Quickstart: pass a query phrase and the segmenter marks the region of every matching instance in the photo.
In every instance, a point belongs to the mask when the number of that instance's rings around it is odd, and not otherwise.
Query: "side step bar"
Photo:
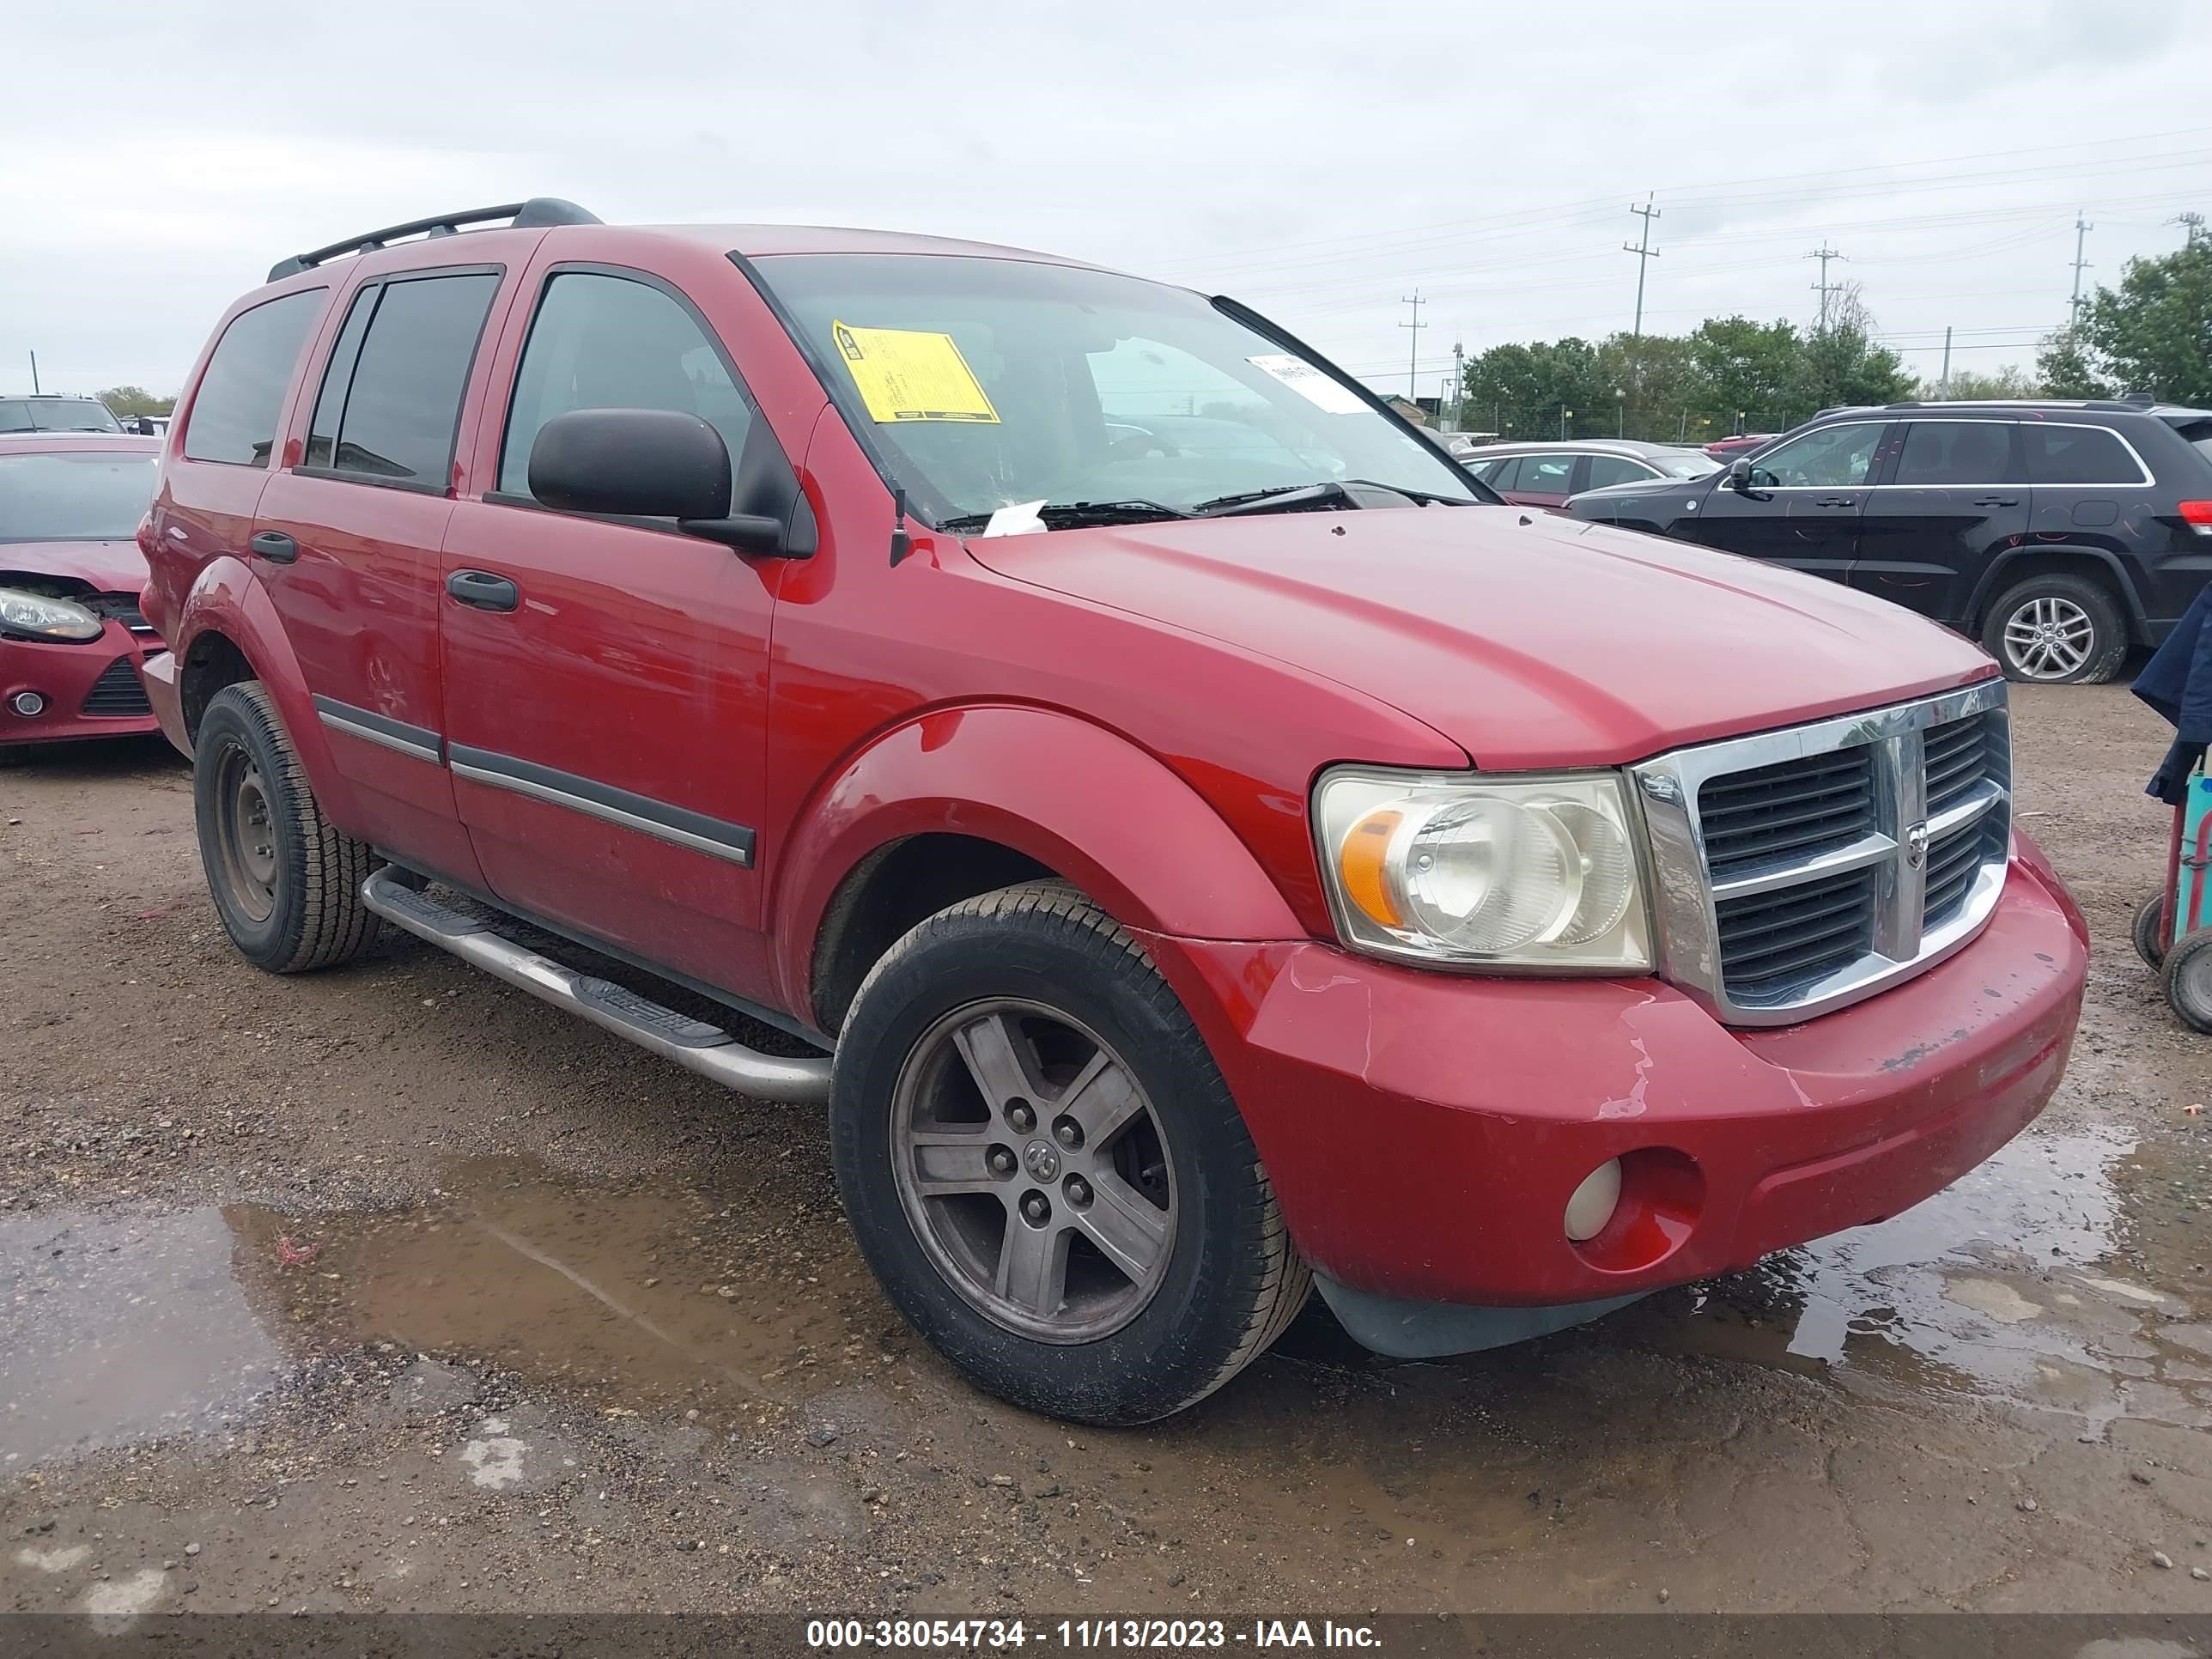
[[[501,937],[488,922],[402,884],[389,866],[369,876],[362,887],[362,899],[374,912],[399,927],[528,993],[748,1097],[785,1103],[813,1103],[828,1099],[832,1063],[829,1056],[799,1058],[769,1055],[743,1045],[721,1027],[696,1020],[602,979],[578,972]]]

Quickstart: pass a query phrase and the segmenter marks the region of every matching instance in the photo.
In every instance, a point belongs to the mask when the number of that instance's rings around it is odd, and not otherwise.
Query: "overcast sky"
[[[1437,392],[1452,349],[1626,328],[1635,298],[1632,201],[1656,193],[1646,329],[1677,332],[1714,313],[1808,319],[1823,242],[1910,365],[1934,374],[1945,325],[1956,325],[1959,366],[2033,362],[2034,337],[2064,319],[2078,208],[2087,210],[2090,280],[2115,280],[2128,255],[2179,246],[2178,212],[2212,210],[2212,7],[2199,0],[1863,0],[1814,6],[1492,0],[1401,6],[1091,0],[1083,4],[629,0],[621,6],[501,0],[319,7],[215,0],[1,3],[0,392],[27,390],[33,349],[46,390],[176,389],[216,313],[282,256],[380,224],[539,193],[571,197],[609,221],[796,221],[918,230],[1043,248],[1247,299],[1379,387],[1405,390],[1408,339],[1419,339],[1422,392]],[[1418,287],[1426,329],[1403,330]]]

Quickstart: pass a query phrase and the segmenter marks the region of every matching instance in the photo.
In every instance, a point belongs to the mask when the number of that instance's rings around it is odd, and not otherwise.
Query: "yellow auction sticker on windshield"
[[[924,421],[1000,423],[1000,416],[951,336],[945,333],[852,326],[833,320],[836,344],[872,420],[878,423]]]

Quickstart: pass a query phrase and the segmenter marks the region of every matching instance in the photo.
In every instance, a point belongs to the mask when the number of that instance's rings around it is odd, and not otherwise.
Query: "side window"
[[[1517,480],[1520,469],[1525,458],[1517,456],[1508,456],[1486,464],[1487,471],[1482,474],[1486,482],[1501,493],[1518,488]]]
[[[394,277],[358,295],[337,343],[310,424],[309,463],[361,478],[422,485],[443,491],[449,484],[460,404],[483,324],[501,279],[496,272],[472,271],[449,275]]]
[[[1606,455],[1593,455],[1589,460],[1587,487],[1592,489],[1612,484],[1650,481],[1656,476],[1650,469],[1638,462],[1623,458]]]
[[[313,289],[272,300],[237,315],[228,326],[210,358],[190,410],[182,451],[185,459],[261,467],[268,465],[283,397],[306,337],[328,298],[327,289]]]
[[[717,428],[734,464],[742,453],[753,412],[716,347],[688,309],[660,289],[647,282],[593,271],[556,271],[544,289],[519,363],[503,443],[497,483],[500,493],[527,499],[530,452],[540,428],[556,416],[584,409],[640,408],[696,414]]]
[[[2047,484],[2116,485],[2144,482],[2142,468],[2116,434],[2100,427],[2030,424],[2023,426],[2031,483]]]
[[[1784,444],[1753,465],[1753,483],[1760,488],[1849,487],[1866,483],[1884,427],[1877,422],[1845,424],[1821,428]]]
[[[2011,475],[2011,423],[1987,421],[1972,422],[1913,421],[1906,425],[1904,444],[1893,482],[1898,484],[1931,485],[2002,485]]]
[[[1522,457],[1519,470],[1516,489],[1528,493],[1564,494],[1568,493],[1577,457],[1571,454],[1560,455],[1532,455]]]

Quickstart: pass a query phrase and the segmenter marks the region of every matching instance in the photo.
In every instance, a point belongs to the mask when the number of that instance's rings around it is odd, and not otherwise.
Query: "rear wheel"
[[[2118,606],[2106,586],[2085,576],[2060,573],[2029,578],[2002,593],[1990,610],[1982,634],[1984,647],[2001,662],[2008,678],[2015,681],[2057,684],[2100,684],[2110,680],[2119,669],[2127,647],[2126,629]]]
[[[1028,1408],[1090,1422],[1136,1424],[1174,1413],[1221,1385],[1273,1341],[1304,1302],[1310,1276],[1294,1250],[1237,1107],[1188,1014],[1132,939],[1080,895],[1059,882],[1006,889],[939,912],[907,934],[870,973],[841,1035],[831,1107],[840,1192],[865,1254],[895,1304],[976,1386]]]
[[[2212,927],[2195,929],[2177,941],[2166,953],[2161,967],[2162,981],[2171,1009],[2186,1024],[2199,1032],[2212,1033]]]
[[[258,680],[225,687],[209,702],[195,739],[193,770],[196,818],[205,877],[219,917],[236,948],[257,966],[276,973],[306,971],[343,963],[375,939],[377,919],[361,899],[360,887],[376,863],[368,847],[335,830],[323,816],[268,693]]]

